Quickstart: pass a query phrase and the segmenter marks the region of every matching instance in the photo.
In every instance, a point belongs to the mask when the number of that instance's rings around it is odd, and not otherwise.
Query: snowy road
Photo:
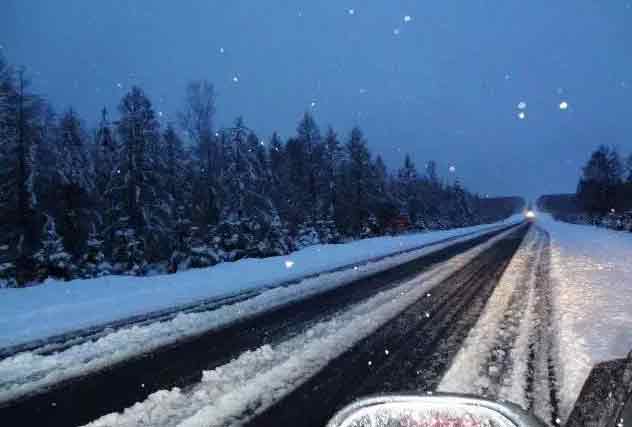
[[[318,372],[324,367],[336,370],[345,355],[356,353],[352,348],[369,340],[374,346],[386,339],[388,346],[362,352],[364,358],[376,351],[372,364],[361,362],[361,373],[354,369],[348,372],[365,375],[368,366],[377,373],[379,366],[388,361],[388,347],[399,357],[405,357],[409,350],[404,344],[413,330],[400,327],[403,319],[415,318],[432,331],[430,340],[437,349],[443,337],[452,336],[455,323],[463,339],[493,288],[495,282],[520,242],[524,227],[454,241],[406,255],[410,259],[383,269],[369,266],[363,271],[355,271],[356,280],[343,286],[335,286],[335,276],[328,279],[334,284],[328,292],[320,292],[297,301],[290,299],[273,310],[257,313],[218,329],[182,342],[176,342],[146,355],[79,378],[65,380],[60,367],[73,361],[87,363],[96,356],[89,354],[81,361],[82,352],[66,359],[58,358],[51,363],[50,358],[28,360],[22,365],[39,366],[29,379],[41,384],[60,375],[62,382],[45,392],[11,400],[0,409],[4,418],[27,425],[46,419],[52,425],[81,425],[110,412],[126,410],[121,414],[112,414],[96,421],[94,425],[179,425],[196,425],[196,419],[212,417],[221,425],[250,420],[253,416],[295,395],[292,390],[300,392],[302,383],[323,377]],[[29,393],[29,385],[14,375],[4,387],[4,395]],[[19,370],[19,359],[4,365],[5,373]],[[323,420],[336,408],[331,403],[318,413]],[[469,321],[462,325],[458,321],[464,312]],[[382,332],[391,328],[400,329],[400,334]],[[265,402],[255,402],[257,396],[270,398]],[[261,392],[267,386],[275,387],[269,392]],[[417,360],[423,367],[425,358]],[[197,313],[198,319],[208,313]],[[365,389],[373,387],[367,382]]]

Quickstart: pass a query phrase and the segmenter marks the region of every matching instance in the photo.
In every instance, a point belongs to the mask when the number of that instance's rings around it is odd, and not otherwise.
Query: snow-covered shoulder
[[[583,225],[577,225],[554,221],[549,215],[539,214],[538,224],[551,234],[551,275],[559,333],[563,396],[567,400],[562,402],[562,411],[569,411],[592,367],[600,361],[624,357],[632,348],[632,234]]]
[[[288,255],[263,259],[244,259],[239,261],[223,263],[209,268],[190,270],[171,275],[164,275],[148,277],[112,276],[66,282],[50,280],[40,286],[22,289],[0,289],[0,348],[44,338],[58,334],[186,304],[210,298],[214,298],[294,280],[321,272],[383,256],[468,233],[484,231],[503,223],[518,222],[521,218],[517,215],[495,224],[391,237],[383,237],[360,240],[344,244],[320,245],[312,246]]]

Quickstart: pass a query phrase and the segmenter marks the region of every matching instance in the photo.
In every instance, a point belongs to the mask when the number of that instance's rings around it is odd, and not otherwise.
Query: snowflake
[[[559,105],[560,110],[564,110],[568,109],[568,103],[566,101],[562,101]]]
[[[115,85],[119,88],[122,88],[122,83],[119,82]]]
[[[223,54],[225,53],[225,49],[222,47],[220,47],[219,51],[222,55]]]
[[[311,108],[315,108],[317,103],[315,102],[317,101],[313,101],[310,103],[311,107]]]
[[[404,22],[408,23],[408,22],[412,21],[412,17],[409,15],[405,15],[404,18]]]
[[[393,33],[396,37],[397,36],[400,34],[400,30],[399,28],[395,28],[393,31]]]
[[[521,110],[522,110],[526,109],[527,105],[526,102],[522,101],[518,103],[517,108]]]
[[[354,15],[355,13],[355,9],[351,8],[349,9],[348,10],[348,14],[350,15]]]
[[[524,111],[522,111],[518,113],[518,117],[520,120],[524,120],[526,117],[526,115]]]
[[[232,80],[234,83],[238,83],[239,81],[239,77],[235,75],[236,76],[233,76]]]
[[[285,263],[285,267],[288,269],[292,268],[294,264],[295,263],[291,260],[286,260]]]
[[[452,165],[452,166],[449,167],[449,171],[450,173],[454,173],[456,171],[456,167]]]

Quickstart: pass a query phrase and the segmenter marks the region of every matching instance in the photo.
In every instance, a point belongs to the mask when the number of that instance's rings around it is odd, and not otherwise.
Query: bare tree
[[[180,124],[186,134],[195,144],[199,167],[199,179],[195,186],[195,195],[196,205],[194,209],[196,223],[205,229],[209,226],[215,224],[218,219],[218,209],[216,185],[219,169],[219,152],[213,130],[213,122],[215,111],[215,93],[213,85],[205,80],[200,80],[189,83],[186,90],[185,105],[184,110],[179,114]]]

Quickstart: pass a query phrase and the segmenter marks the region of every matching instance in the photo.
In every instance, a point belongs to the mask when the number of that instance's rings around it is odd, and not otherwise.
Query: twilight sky
[[[119,100],[132,84],[142,85],[165,121],[173,120],[183,100],[186,81],[204,78],[215,84],[217,92],[218,125],[227,125],[239,114],[264,138],[277,129],[285,137],[292,135],[301,113],[312,110],[322,128],[331,123],[344,137],[355,123],[362,126],[373,152],[381,154],[392,169],[399,166],[406,152],[411,153],[420,170],[428,159],[436,160],[445,176],[451,164],[467,187],[482,194],[535,196],[542,193],[574,191],[580,167],[598,143],[615,144],[625,155],[632,151],[632,0],[405,0],[204,0],[3,0],[0,22],[0,50],[12,64],[28,67],[35,90],[45,95],[59,110],[73,105],[89,125],[95,124],[104,105],[114,112]]]

